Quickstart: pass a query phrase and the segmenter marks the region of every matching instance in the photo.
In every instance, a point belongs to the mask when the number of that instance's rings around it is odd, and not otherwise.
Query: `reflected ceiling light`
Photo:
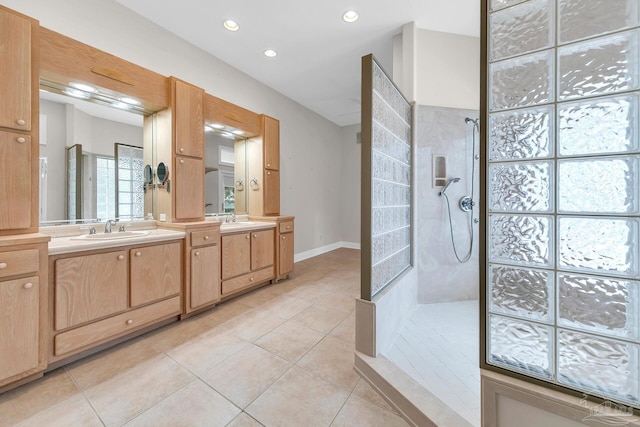
[[[345,22],[350,23],[352,23],[358,20],[359,16],[359,15],[356,11],[352,10],[349,10],[344,13],[342,18]]]
[[[212,126],[206,125],[205,126],[205,132],[210,132],[214,131],[214,128]]]
[[[66,88],[62,91],[66,94],[70,96],[82,99],[88,99],[90,96],[90,94],[81,90],[76,89],[72,88]]]
[[[142,103],[138,100],[128,97],[122,97],[118,99],[127,104],[136,106],[141,104]]]
[[[228,19],[223,22],[224,27],[228,30],[234,32],[238,30],[240,28],[239,27],[238,23],[232,20]]]
[[[72,88],[77,89],[84,92],[92,93],[97,92],[97,89],[89,85],[82,83],[74,82],[70,82],[69,84]]]
[[[213,123],[212,125],[211,123],[211,127],[215,129],[223,129],[224,127],[225,126],[217,123]]]
[[[243,135],[244,133],[244,131],[240,130],[236,130],[232,131],[233,134],[238,135]]]
[[[277,52],[275,50],[271,49],[267,49],[264,51],[264,55],[270,58],[277,56]]]

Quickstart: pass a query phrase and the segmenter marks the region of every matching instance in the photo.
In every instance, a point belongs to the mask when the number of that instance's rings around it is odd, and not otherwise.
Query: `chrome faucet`
[[[227,223],[234,222],[234,223],[236,222],[236,218],[234,213],[233,213],[226,215],[225,222]]]
[[[110,233],[112,232],[111,227],[116,224],[117,221],[115,220],[106,220],[105,225],[104,233]]]

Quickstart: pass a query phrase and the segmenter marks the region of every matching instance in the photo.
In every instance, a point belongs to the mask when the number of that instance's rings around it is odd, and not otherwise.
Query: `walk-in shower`
[[[461,263],[466,263],[471,258],[474,240],[473,235],[474,213],[473,209],[475,205],[474,198],[474,188],[475,166],[476,157],[475,148],[476,142],[475,137],[479,130],[479,119],[473,119],[466,116],[464,124],[473,124],[472,133],[471,181],[471,194],[467,196],[463,196],[458,203],[459,208],[464,212],[468,213],[468,225],[470,238],[468,250],[464,256],[460,256],[455,242],[452,218],[450,202],[449,198],[446,192],[452,184],[459,182],[461,178],[453,178],[449,179],[440,191],[439,195],[445,199],[447,209],[450,233],[451,241],[456,259]]]

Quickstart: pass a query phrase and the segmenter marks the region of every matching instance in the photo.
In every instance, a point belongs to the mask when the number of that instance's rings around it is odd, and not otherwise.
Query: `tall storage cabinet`
[[[280,184],[279,121],[266,115],[261,115],[261,136],[247,140],[247,156],[249,172],[249,214],[253,216],[261,216],[280,215]]]
[[[38,183],[35,179],[38,170],[39,80],[39,25],[37,21],[0,6],[0,95],[3,99],[0,103],[0,201],[0,235],[36,232],[38,228]]]

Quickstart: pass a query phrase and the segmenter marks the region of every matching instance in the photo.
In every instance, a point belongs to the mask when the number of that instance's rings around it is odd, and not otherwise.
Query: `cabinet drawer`
[[[286,222],[281,222],[279,225],[279,232],[282,233],[293,232],[294,230],[294,221],[284,221]]]
[[[206,230],[204,231],[195,231],[191,233],[191,247],[210,245],[217,244],[217,240],[218,234],[210,230]]]
[[[18,251],[0,253],[0,278],[32,273],[36,273],[39,269],[39,251],[36,249],[30,249]]]
[[[178,296],[172,298],[124,313],[59,334],[55,338],[54,352],[57,356],[77,350],[90,345],[96,343],[132,332],[158,320],[169,317],[180,313],[180,297]]]
[[[255,271],[239,277],[222,282],[222,294],[225,295],[231,294],[244,288],[258,284],[265,281],[273,279],[275,276],[273,267],[269,267],[261,270]]]

